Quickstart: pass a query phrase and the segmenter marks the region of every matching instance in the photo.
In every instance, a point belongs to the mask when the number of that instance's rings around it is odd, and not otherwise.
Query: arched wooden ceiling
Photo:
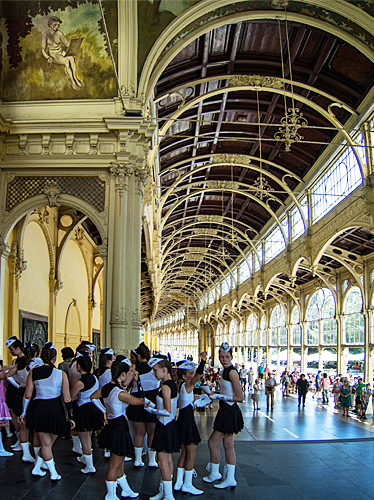
[[[374,65],[354,47],[328,33],[299,23],[270,20],[240,22],[215,29],[194,40],[177,55],[163,72],[154,91],[160,132],[177,110],[186,108],[160,138],[159,156],[162,208],[161,219],[163,223],[162,235],[164,280],[162,297],[156,317],[161,317],[181,307],[184,303],[175,296],[191,296],[195,299],[223,273],[227,273],[228,266],[248,248],[248,240],[254,242],[265,225],[290,195],[280,184],[282,180],[290,191],[295,191],[328,145],[340,139],[336,127],[318,111],[318,106],[325,110],[335,101],[344,104],[333,108],[336,118],[344,125],[361,103],[374,84]],[[286,151],[285,144],[275,136],[287,111],[290,107],[297,108],[308,124],[298,130],[303,139],[290,145],[290,151]],[[259,75],[255,87],[235,89],[232,85],[239,76]],[[251,158],[248,165],[216,155],[240,155]],[[365,246],[368,240],[357,232],[350,237]],[[348,238],[339,238],[336,244],[344,249]],[[313,278],[306,272],[300,279],[301,283]],[[273,85],[274,92],[263,89]],[[271,77],[265,84],[261,77]],[[198,98],[210,92],[205,99]],[[279,78],[283,87],[279,91]],[[188,106],[195,98],[196,104]]]

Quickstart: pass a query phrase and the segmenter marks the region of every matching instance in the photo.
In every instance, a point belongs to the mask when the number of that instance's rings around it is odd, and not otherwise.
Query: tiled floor
[[[207,410],[203,413],[195,413],[203,441],[198,448],[195,464],[198,476],[194,481],[195,486],[204,490],[204,498],[218,500],[238,499],[285,500],[301,499],[306,500],[359,500],[374,499],[374,437],[371,417],[364,424],[353,417],[345,418],[334,412],[332,402],[326,408],[308,398],[306,408],[299,410],[294,397],[282,398],[278,391],[274,411],[267,412],[265,400],[260,403],[261,410],[254,413],[249,398],[241,405],[245,422],[245,429],[236,439],[237,464],[236,475],[238,485],[235,491],[218,490],[202,481],[206,465],[209,461],[209,452],[206,441],[210,434],[216,410]],[[97,471],[96,475],[87,477],[80,472],[80,466],[71,453],[71,441],[58,440],[53,450],[58,470],[63,479],[53,486],[48,477],[34,478],[30,475],[32,464],[22,464],[20,451],[9,458],[0,458],[0,500],[41,499],[66,500],[103,500],[105,495],[105,484],[104,479],[107,463],[94,442],[94,460]],[[125,471],[132,489],[140,492],[140,499],[145,500],[157,492],[159,480],[159,470],[135,469],[130,462],[125,464]],[[175,500],[186,498],[180,492],[175,494]],[[3,440],[7,449],[13,440]],[[222,455],[221,462],[223,469],[224,459]]]

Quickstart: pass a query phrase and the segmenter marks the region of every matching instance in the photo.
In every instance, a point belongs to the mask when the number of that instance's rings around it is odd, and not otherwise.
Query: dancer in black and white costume
[[[157,453],[157,461],[161,474],[161,480],[159,493],[149,499],[152,500],[174,500],[173,494],[172,483],[173,468],[172,453],[179,451],[181,447],[178,429],[175,421],[176,415],[178,396],[177,387],[171,376],[171,365],[166,356],[159,356],[150,359],[148,363],[153,369],[155,377],[161,382],[161,388],[156,398],[156,408],[154,408],[154,404],[147,400],[145,407],[146,411],[155,415],[157,419],[155,431],[152,443],[152,447]]]
[[[81,375],[77,368],[76,361],[78,356],[88,354],[92,358],[93,353],[96,347],[88,341],[83,341],[78,346],[76,350],[76,355],[72,362],[70,366],[71,374],[70,386],[72,387],[81,377]],[[73,444],[72,452],[77,455],[77,462],[84,463],[83,451],[82,449],[80,440],[77,432],[74,429],[71,433]],[[73,402],[73,409],[76,409],[76,402]]]
[[[181,382],[179,389],[179,396],[178,403],[179,413],[177,423],[182,449],[181,455],[177,464],[177,478],[173,489],[176,491],[182,490],[182,492],[197,495],[203,494],[203,491],[194,487],[192,483],[192,477],[196,474],[194,470],[194,462],[196,454],[196,446],[201,440],[194,418],[194,395],[193,390],[195,383],[199,381],[204,372],[204,367],[206,360],[206,351],[201,354],[201,361],[196,371],[196,364],[191,361],[184,360],[177,363],[178,368],[177,372],[178,378]]]
[[[111,367],[113,363],[113,359],[114,351],[110,348],[104,348],[100,350],[99,362],[99,366],[97,370],[95,370],[94,375],[98,378],[99,386],[100,388],[107,384],[111,382]]]
[[[111,382],[112,377],[111,376],[111,367],[113,363],[113,359],[114,351],[110,348],[103,348],[100,352],[99,361],[99,365],[98,369],[93,373],[97,376],[99,383],[99,388],[100,388],[107,384]],[[108,449],[104,449],[104,458],[110,458],[110,452]],[[131,458],[128,459],[131,460]]]
[[[219,410],[216,416],[213,426],[213,432],[208,441],[211,461],[206,468],[211,473],[202,479],[206,482],[213,482],[222,478],[219,472],[220,458],[219,444],[222,440],[225,451],[226,465],[224,469],[224,476],[223,481],[214,485],[215,488],[221,488],[231,487],[233,490],[236,486],[235,473],[236,455],[235,455],[233,434],[239,433],[243,429],[244,425],[242,414],[237,404],[243,401],[243,394],[237,370],[232,366],[232,350],[225,341],[219,348],[219,360],[223,368],[220,380],[220,394],[210,395],[211,399],[219,399]]]
[[[142,454],[145,435],[147,434],[148,456],[148,466],[151,468],[157,468],[156,456],[156,452],[151,449],[156,422],[156,417],[145,410],[143,406],[136,406],[130,405],[127,410],[127,416],[129,420],[133,422],[135,433],[134,441],[135,453],[134,467],[143,467]],[[136,397],[142,397],[146,398],[155,404],[157,395],[159,389],[160,383],[153,374],[153,369],[147,364],[150,357],[149,348],[142,342],[136,350],[137,361],[134,368],[139,375],[138,381],[134,383],[131,394]]]
[[[116,493],[117,484],[122,488],[121,497],[137,498],[138,493],[133,492],[128,484],[126,477],[123,470],[124,457],[133,454],[134,448],[130,434],[127,420],[125,416],[126,409],[129,404],[136,405],[144,405],[144,399],[140,398],[136,398],[129,394],[124,390],[136,376],[134,372],[130,370],[130,363],[128,359],[124,358],[120,361],[115,361],[111,368],[112,379],[110,383],[99,389],[91,396],[91,400],[103,398],[104,403],[107,413],[107,419],[108,423],[101,432],[98,443],[101,448],[106,448],[110,450],[110,456],[108,470],[106,476],[106,481],[107,493],[104,500],[119,500]]]
[[[63,435],[69,432],[70,427],[74,427],[74,422],[66,419],[65,411],[62,403],[61,394],[71,417],[72,409],[68,379],[65,373],[55,368],[54,364],[56,360],[57,352],[52,343],[47,343],[41,351],[41,358],[44,364],[41,367],[32,369],[28,376],[23,402],[23,409],[21,417],[21,421],[26,424],[28,428],[36,432],[41,444],[41,448],[36,458],[36,462],[31,474],[37,476],[44,476],[45,472],[41,469],[44,461],[50,472],[51,481],[57,481],[62,477],[57,473],[52,453],[52,447],[58,435]],[[27,411],[34,389],[36,394],[28,413]]]
[[[30,369],[37,365],[32,360],[35,355],[35,349],[28,343],[27,348],[23,346],[22,342],[15,337],[9,337],[5,344],[9,349],[12,355],[17,356],[14,366],[8,371],[7,376],[13,375],[13,379],[19,386],[17,393],[12,405],[12,417],[14,420],[16,430],[18,425],[17,442],[10,447],[15,451],[23,451],[22,461],[34,463],[34,459],[30,453],[29,440],[29,431],[20,420],[22,412],[23,399],[25,391],[27,379]]]
[[[90,396],[99,389],[99,383],[96,377],[90,373],[92,368],[92,362],[89,355],[78,356],[76,361],[77,369],[80,373],[81,377],[74,385],[71,389],[71,396],[73,400],[77,396],[77,404],[73,416],[75,423],[75,430],[78,434],[82,448],[85,467],[80,471],[85,474],[95,474],[96,470],[93,464],[93,457],[91,448],[92,444],[91,436],[93,431],[101,430],[104,425],[104,420],[105,408],[98,399],[91,403]]]

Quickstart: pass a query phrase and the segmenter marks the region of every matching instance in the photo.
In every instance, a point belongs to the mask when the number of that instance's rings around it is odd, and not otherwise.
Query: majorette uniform
[[[49,433],[57,435],[64,435],[68,433],[70,429],[70,422],[67,420],[61,397],[63,372],[52,366],[44,365],[32,371],[32,378],[35,389],[35,397],[28,409],[26,423],[27,428],[32,429],[36,432],[40,432]]]
[[[181,443],[187,445],[194,444],[198,444],[201,440],[199,432],[194,419],[194,394],[192,390],[191,393],[187,393],[185,387],[185,383],[183,383],[180,388],[178,403],[179,413],[177,421],[177,426]]]
[[[91,402],[90,397],[95,391],[99,389],[99,383],[96,377],[90,373],[81,375],[80,381],[84,384],[84,387],[78,394],[77,404],[74,408],[73,419],[76,425],[74,430],[78,432],[83,432],[101,430],[104,424],[103,414],[104,413],[97,408],[94,402]]]
[[[225,434],[235,434],[240,432],[244,428],[244,423],[241,411],[237,403],[236,402],[219,400],[219,409],[213,425],[213,429]],[[220,387],[220,394],[231,397],[235,395],[229,375],[230,371],[233,370],[238,371],[232,365],[221,372]]]
[[[134,446],[129,431],[128,423],[125,414],[128,404],[120,401],[118,397],[120,392],[124,391],[113,383],[109,383],[102,388],[102,395],[107,414],[108,423],[102,430],[99,437],[98,442],[99,447],[108,449],[113,453],[120,456],[128,456],[134,454]]]
[[[22,357],[16,359],[15,364],[17,367],[17,371],[13,377],[13,378],[19,385],[18,391],[13,403],[12,408],[14,414],[20,417],[22,413],[23,403],[23,399],[25,391],[27,379],[29,372],[28,367],[26,364],[26,359],[23,355]]]
[[[149,366],[147,362],[136,363],[136,370],[139,374],[139,383],[134,381],[131,393],[132,396],[140,398],[146,398],[156,405],[156,399],[159,389],[160,383],[153,374],[153,369]],[[129,405],[127,412],[128,419],[135,422],[140,422],[153,423],[157,421],[155,415],[144,410],[144,405]]]
[[[162,384],[169,386],[171,393],[171,412],[170,416],[165,416],[157,415],[157,419],[155,431],[152,443],[152,449],[158,452],[171,453],[177,452],[180,450],[181,446],[178,429],[175,421],[176,415],[178,396],[177,386],[173,380],[167,380]],[[157,410],[164,410],[163,398],[161,388],[156,398],[156,406]]]

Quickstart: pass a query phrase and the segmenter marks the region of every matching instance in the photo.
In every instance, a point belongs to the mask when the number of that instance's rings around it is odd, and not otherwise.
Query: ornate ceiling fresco
[[[344,125],[359,114],[360,105],[374,84],[374,64],[351,45],[333,35],[313,27],[284,20],[242,21],[211,30],[187,45],[167,66],[158,80],[154,95],[159,126],[159,200],[156,217],[160,225],[162,272],[162,292],[156,319],[186,306],[189,297],[196,301],[216,280],[229,272],[230,266],[256,245],[264,231],[274,222],[280,224],[279,215],[290,202],[299,203],[305,184],[316,172],[316,162],[330,144],[342,144],[350,132]],[[360,255],[373,251],[372,236],[364,230],[354,230],[334,241],[335,247]],[[299,269],[297,285],[313,279],[311,271]],[[324,256],[323,266],[338,267],[338,261]]]

